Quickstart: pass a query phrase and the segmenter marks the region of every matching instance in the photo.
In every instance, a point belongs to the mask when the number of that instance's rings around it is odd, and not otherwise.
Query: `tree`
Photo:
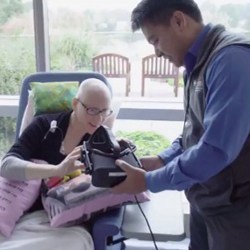
[[[0,3],[0,25],[1,25],[7,22],[12,16],[17,15],[23,13],[23,5],[22,0],[1,0]]]

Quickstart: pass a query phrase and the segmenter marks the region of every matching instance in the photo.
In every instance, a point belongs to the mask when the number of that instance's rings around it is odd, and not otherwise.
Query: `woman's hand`
[[[56,176],[62,177],[78,169],[84,169],[84,164],[81,162],[79,160],[81,156],[81,146],[79,146],[75,148],[74,149],[71,153],[70,152],[67,156],[60,164],[56,165]]]

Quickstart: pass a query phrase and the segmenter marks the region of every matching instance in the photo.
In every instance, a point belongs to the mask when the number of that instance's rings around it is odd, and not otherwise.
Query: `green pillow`
[[[47,83],[33,82],[31,85],[32,92],[34,104],[34,114],[37,115],[44,113],[53,113],[70,110],[72,107],[72,100],[75,96],[77,92],[79,86],[79,82],[51,82]]]

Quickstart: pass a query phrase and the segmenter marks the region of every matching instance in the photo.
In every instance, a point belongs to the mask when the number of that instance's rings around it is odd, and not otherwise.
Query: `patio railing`
[[[174,104],[169,105],[171,104],[167,102],[159,106],[161,106],[165,108],[157,107],[153,107],[153,105],[150,107],[149,103],[144,102],[143,107],[133,107],[134,105],[128,101],[124,101],[122,106],[119,112],[117,119],[136,120],[147,120],[170,121],[183,121],[184,113],[181,108],[182,104],[177,104],[177,109]],[[0,117],[12,117],[16,118],[17,116],[19,101],[19,96],[1,95],[0,98]]]

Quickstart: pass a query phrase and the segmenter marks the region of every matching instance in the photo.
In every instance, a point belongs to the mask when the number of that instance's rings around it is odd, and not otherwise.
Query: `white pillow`
[[[31,90],[29,90],[29,93],[27,105],[24,112],[23,117],[20,128],[19,137],[21,134],[24,130],[31,122],[34,116],[34,104],[33,95]],[[104,122],[104,126],[105,125],[112,129],[115,121],[120,109],[121,105],[121,100],[117,98],[113,98],[111,106],[113,112],[109,117],[108,116]]]

